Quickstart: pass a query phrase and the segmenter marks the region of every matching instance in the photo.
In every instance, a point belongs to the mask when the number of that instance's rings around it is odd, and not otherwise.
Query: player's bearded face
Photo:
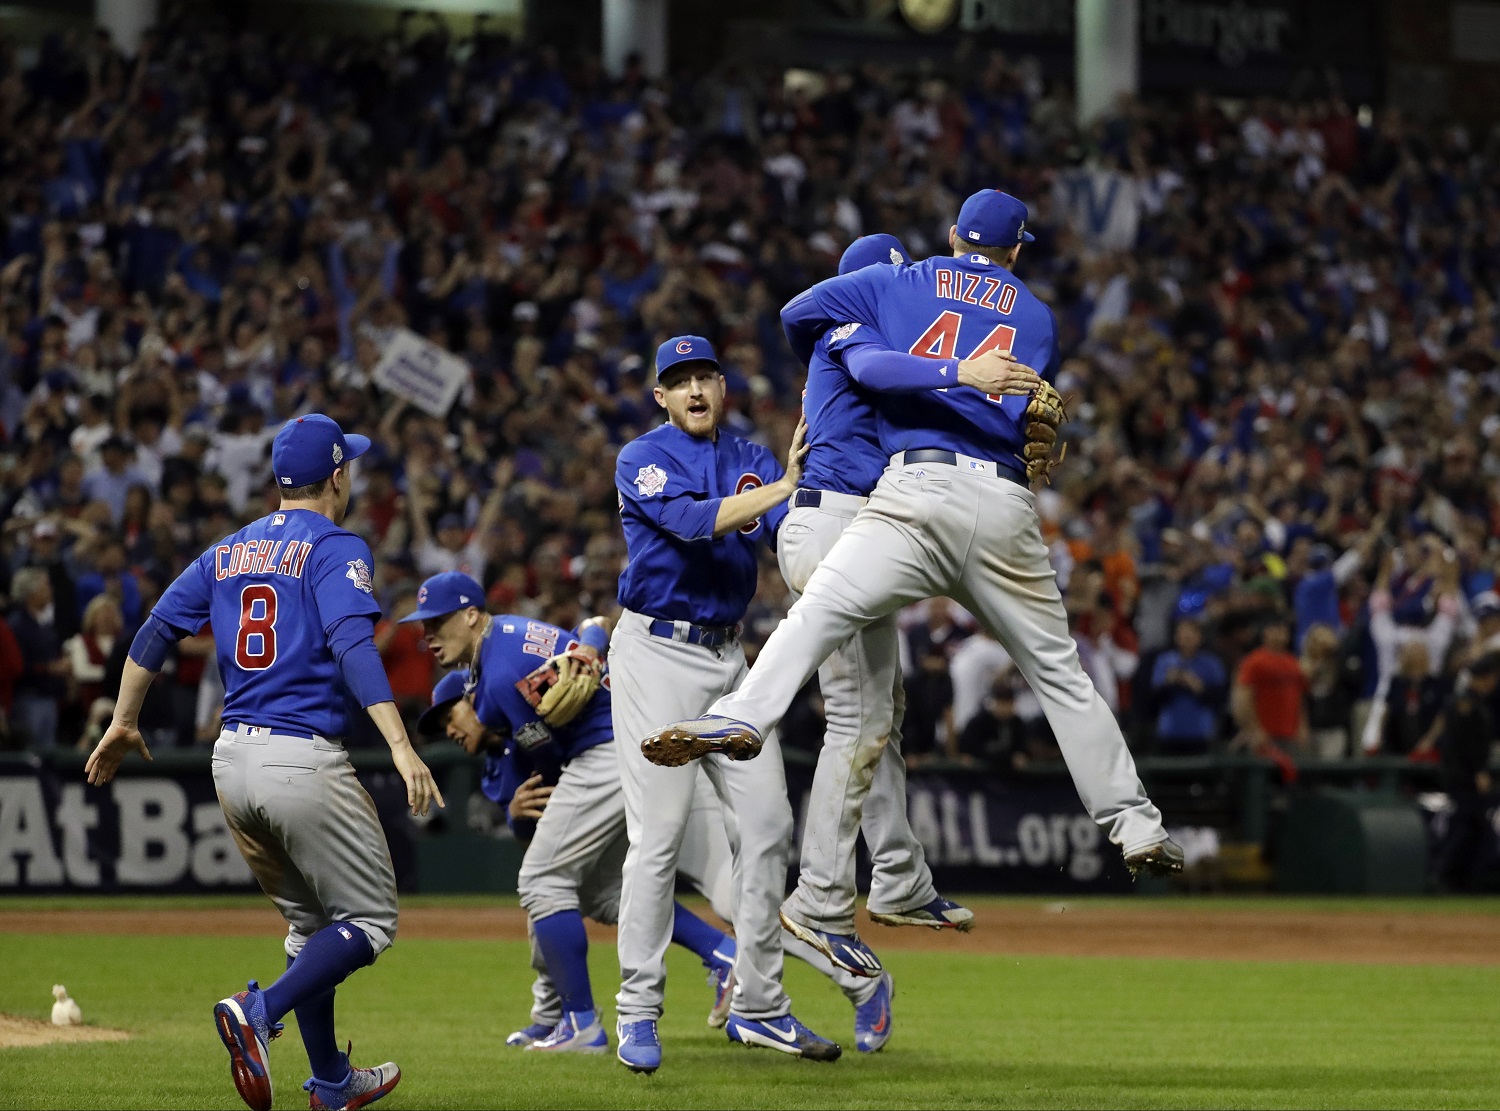
[[[655,398],[667,411],[672,423],[690,435],[701,437],[709,437],[718,426],[722,417],[726,389],[724,379],[716,367],[705,363],[679,365],[671,369],[654,391]]]

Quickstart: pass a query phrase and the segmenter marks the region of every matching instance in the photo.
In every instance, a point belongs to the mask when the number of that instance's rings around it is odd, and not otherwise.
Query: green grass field
[[[794,961],[787,974],[799,1018],[847,1046],[843,1060],[822,1066],[731,1045],[703,1022],[710,998],[695,960],[673,951],[663,1069],[653,1077],[635,1077],[610,1058],[541,1058],[504,1047],[504,1034],[525,1022],[529,981],[525,946],[515,942],[406,940],[339,990],[340,1037],[353,1039],[356,1061],[398,1060],[405,1077],[381,1108],[802,1107],[1488,1107],[1500,1106],[1500,967],[1380,966],[993,956],[961,959],[939,953],[891,952],[886,958],[896,980],[895,1035],[886,1050],[872,1058],[852,1052],[851,1010],[837,990]],[[64,903],[0,903],[0,1012],[46,1018],[53,982],[66,983],[90,1023],[130,1030],[130,1042],[0,1050],[0,1108],[109,1107],[240,1108],[210,1016],[212,1003],[251,975],[270,981],[282,966],[278,939],[5,934],[3,911]],[[272,1049],[278,1108],[305,1107],[307,1064],[289,1015],[287,1034]],[[612,995],[619,972],[611,949],[595,947],[595,990],[612,1023]],[[1495,914],[1493,904],[1467,904],[1477,913]]]

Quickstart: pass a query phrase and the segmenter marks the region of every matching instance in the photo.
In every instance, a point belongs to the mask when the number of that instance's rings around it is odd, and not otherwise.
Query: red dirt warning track
[[[1424,912],[1227,909],[1160,905],[1124,909],[1117,905],[1091,906],[1085,902],[979,907],[973,933],[882,927],[863,919],[859,932],[880,950],[926,950],[995,955],[1047,955],[1406,964],[1500,964],[1500,915]],[[275,935],[286,928],[270,904],[260,908],[0,911],[0,933],[68,933],[134,935]],[[525,940],[525,914],[518,907],[421,907],[401,910],[401,939]],[[590,925],[590,935],[600,942],[613,941],[614,929]]]

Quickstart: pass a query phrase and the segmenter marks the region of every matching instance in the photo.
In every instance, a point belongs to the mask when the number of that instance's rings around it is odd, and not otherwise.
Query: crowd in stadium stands
[[[167,27],[129,60],[101,40],[49,39],[24,66],[14,48],[0,52],[0,584],[10,603],[0,628],[0,702],[12,747],[89,745],[103,725],[132,633],[164,585],[208,544],[275,505],[266,448],[286,417],[315,409],[376,438],[348,525],[372,542],[386,614],[379,641],[398,695],[412,710],[427,701],[434,674],[409,613],[421,577],[456,567],[490,583],[490,607],[567,624],[612,608],[622,553],[611,472],[617,447],[657,421],[649,353],[672,333],[708,335],[725,363],[735,426],[781,451],[796,420],[802,376],[779,331],[779,305],[834,270],[842,248],[862,232],[894,232],[917,258],[941,252],[960,200],[976,187],[1002,187],[1032,205],[1018,274],[1056,310],[1062,339],[1061,392],[1074,398],[1066,459],[1039,503],[1083,663],[1142,753],[1263,752],[1284,764],[1381,752],[1444,760],[1455,783],[1489,789],[1446,710],[1485,647],[1499,648],[1500,442],[1500,144],[1459,127],[1410,126],[1394,111],[1355,112],[1333,92],[1301,102],[1220,103],[1206,96],[1124,104],[1107,122],[1079,131],[1067,88],[1043,83],[1036,64],[966,47],[940,82],[868,65],[809,78],[732,67],[661,81],[483,35],[459,42],[420,18],[389,40],[278,38]],[[1009,770],[1057,755],[1036,703],[1002,649],[941,599],[904,613],[909,760],[957,759]],[[142,726],[156,745],[204,743],[218,728],[211,631],[185,641],[149,699]],[[473,379],[445,420],[428,416],[371,383],[384,344],[404,327],[463,356]],[[1090,252],[1052,197],[1057,172],[1082,165],[1115,170],[1140,208],[1135,250]],[[789,601],[769,560],[745,636],[762,641]],[[788,723],[794,746],[817,743],[819,705],[809,694]]]

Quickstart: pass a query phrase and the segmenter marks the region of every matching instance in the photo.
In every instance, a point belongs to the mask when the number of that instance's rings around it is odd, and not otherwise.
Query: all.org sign
[[[1236,0],[1230,3],[1197,3],[1190,0],[1142,0],[1140,11],[1142,45],[1146,47],[1203,49],[1212,52],[1221,63],[1232,66],[1241,65],[1251,53],[1278,55],[1288,50],[1287,37],[1293,25],[1293,14],[1283,7],[1255,6]],[[1024,35],[1072,35],[1074,28],[1075,0],[961,0],[959,28],[967,32],[991,31]]]

